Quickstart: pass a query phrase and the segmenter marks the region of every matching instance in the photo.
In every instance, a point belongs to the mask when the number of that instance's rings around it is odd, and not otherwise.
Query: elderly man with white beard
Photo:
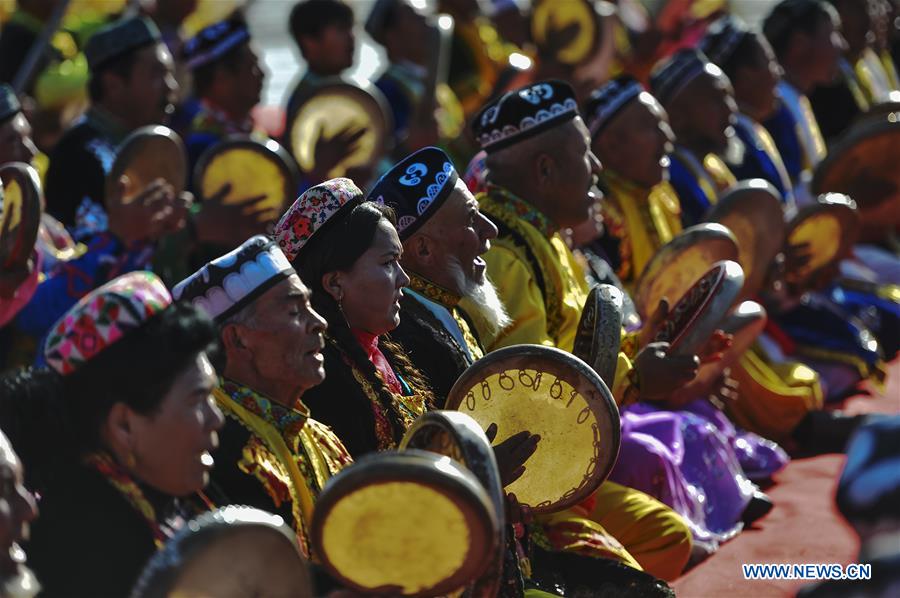
[[[497,234],[497,227],[480,212],[477,202],[458,175],[449,157],[440,149],[428,147],[414,153],[397,164],[379,180],[368,196],[369,200],[382,202],[392,207],[397,214],[399,235],[403,245],[401,263],[411,280],[401,302],[401,324],[391,335],[404,346],[412,361],[425,373],[432,385],[436,400],[442,402],[461,372],[484,354],[483,343],[476,331],[476,319],[478,330],[496,333],[510,323],[505,310],[485,272],[485,262],[481,257]],[[468,312],[459,306],[464,299]]]

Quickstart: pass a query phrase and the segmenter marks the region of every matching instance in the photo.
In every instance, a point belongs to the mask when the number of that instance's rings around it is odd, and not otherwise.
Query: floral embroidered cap
[[[449,157],[440,149],[433,147],[427,147],[410,155],[392,167],[375,185],[368,196],[368,200],[388,205],[395,211],[398,220],[397,229],[401,241],[405,241],[438,210],[454,188],[459,177]]]
[[[604,84],[593,93],[585,108],[587,122],[592,138],[596,138],[600,132],[613,118],[617,113],[633,99],[638,97],[644,90],[641,84],[635,79],[628,75],[622,75]]]
[[[45,343],[44,356],[49,366],[62,375],[69,375],[132,331],[141,327],[150,319],[171,305],[172,297],[163,283],[155,274],[145,271],[136,271],[123,275],[96,289],[84,297],[63,316],[52,328]]]
[[[258,235],[249,239],[236,249],[206,264],[198,271],[176,285],[172,293],[176,301],[189,302],[219,324],[251,303],[269,289],[295,272],[288,260],[275,242],[262,235]]]
[[[301,195],[275,225],[274,235],[275,239],[289,261],[293,262],[300,251],[315,233],[320,230],[338,213],[345,208],[350,208],[363,201],[364,196],[361,190],[349,178],[335,178],[310,188]]]
[[[489,153],[505,148],[572,119],[579,115],[578,108],[573,89],[565,82],[554,80],[547,80],[508,92],[484,106],[473,122],[473,132],[482,149]]]
[[[720,18],[711,25],[698,47],[708,58],[712,62],[721,66],[729,60],[746,37],[753,34],[740,19],[731,15],[727,15]]]

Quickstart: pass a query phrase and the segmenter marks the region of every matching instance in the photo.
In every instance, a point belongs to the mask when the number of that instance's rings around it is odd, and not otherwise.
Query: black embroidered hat
[[[704,73],[708,73],[712,75],[721,74],[720,69],[712,64],[703,52],[694,48],[686,48],[680,50],[670,57],[656,65],[651,75],[650,84],[653,95],[664,105],[671,101],[690,83],[696,78]]]
[[[148,45],[152,45],[161,41],[160,33],[157,27],[151,20],[140,17],[133,17],[116,21],[102,28],[91,36],[86,45],[84,52],[91,72],[95,72],[101,67],[112,60],[127,53]]]
[[[724,66],[744,39],[753,33],[745,23],[736,17],[727,15],[720,18],[712,24],[704,37],[700,42],[698,47],[708,58],[712,62],[720,67]]]
[[[453,190],[459,177],[449,157],[440,149],[433,147],[427,147],[410,155],[395,165],[379,179],[368,195],[368,200],[386,204],[395,210],[398,219],[397,228],[401,241],[405,241],[435,213]]]
[[[599,133],[612,119],[617,113],[633,99],[638,97],[644,90],[643,86],[634,78],[628,75],[621,75],[605,84],[593,92],[585,108],[585,114],[592,139],[596,138]]]
[[[295,272],[285,255],[275,242],[262,235],[258,235],[249,239],[237,248],[226,254],[213,260],[175,286],[172,293],[175,300],[192,304],[219,324],[251,303],[269,289]]]
[[[250,33],[246,22],[240,13],[235,13],[226,19],[208,26],[199,31],[194,37],[187,41],[183,49],[183,57],[188,68],[195,69],[211,63],[239,45],[246,42],[250,39]]]
[[[8,84],[0,84],[0,123],[4,122],[17,114],[21,111],[21,105],[13,89]]]
[[[555,80],[548,80],[529,85],[506,93],[485,105],[474,121],[473,132],[481,147],[488,153],[494,152],[527,139],[537,134],[575,118],[579,113],[574,91],[567,83]]]

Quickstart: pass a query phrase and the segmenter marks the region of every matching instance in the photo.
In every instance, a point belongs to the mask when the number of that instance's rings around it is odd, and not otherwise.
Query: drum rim
[[[499,525],[491,500],[474,474],[448,457],[416,449],[408,449],[403,451],[375,453],[365,455],[334,476],[328,481],[317,499],[309,532],[315,555],[334,577],[349,587],[365,592],[376,593],[375,589],[361,586],[338,570],[329,557],[323,543],[324,528],[329,515],[337,503],[357,490],[373,485],[366,480],[373,466],[383,468],[381,483],[404,482],[422,485],[447,497],[452,485],[455,495],[468,494],[468,499],[473,499],[469,505],[472,515],[484,531],[496,529]],[[465,586],[467,580],[481,577],[491,561],[486,557],[492,552],[486,542],[481,544],[470,538],[469,551],[462,565],[453,575],[412,596],[432,596],[455,590]],[[441,470],[456,469],[453,475],[439,475],[434,464],[440,459],[447,459],[449,463],[442,463]],[[477,528],[470,527],[470,533],[477,532]],[[456,506],[464,514],[466,509]]]
[[[546,506],[531,505],[531,510],[536,513],[547,513],[559,511],[579,503],[594,493],[607,477],[616,463],[621,441],[621,426],[618,407],[611,392],[605,383],[591,367],[578,357],[554,347],[527,344],[508,346],[489,353],[477,361],[461,375],[448,394],[446,404],[446,409],[456,409],[462,403],[467,392],[482,380],[492,375],[509,370],[501,366],[509,360],[524,357],[529,360],[542,360],[555,366],[550,368],[544,367],[539,371],[553,375],[564,380],[574,388],[584,390],[586,386],[598,389],[592,401],[585,392],[579,392],[590,407],[601,430],[601,454],[609,455],[605,462],[596,467],[593,475],[585,480],[579,488],[571,489],[568,496]]]
[[[11,181],[15,181],[21,190],[23,217],[20,221],[19,233],[14,235],[13,246],[7,256],[0,254],[0,266],[7,268],[14,266],[18,262],[25,264],[34,251],[39,233],[42,215],[40,178],[36,170],[28,164],[21,162],[10,162],[0,166],[0,184],[1,197],[5,196],[7,184]],[[26,229],[20,225],[25,221],[26,212],[32,226]],[[22,256],[14,256],[17,249],[23,251]]]
[[[637,281],[634,288],[633,299],[639,314],[646,320],[656,309],[657,305],[648,305],[649,294],[655,282],[660,277],[660,273],[669,269],[673,256],[678,255],[700,243],[712,244],[722,242],[732,247],[733,251],[726,255],[719,255],[710,265],[723,260],[738,261],[739,252],[736,238],[730,229],[718,223],[705,222],[686,228],[658,250],[647,264]]]
[[[617,355],[621,342],[620,334],[624,317],[624,293],[614,285],[603,283],[595,285],[590,291],[580,316],[574,343],[572,354],[591,366],[603,380],[603,376],[598,370],[612,370],[613,378],[617,361]],[[612,356],[612,363],[599,364],[600,356],[600,336],[607,331],[616,334],[619,339]],[[593,328],[588,332],[584,318],[588,308],[592,303],[597,312]],[[605,306],[617,311],[612,317],[604,320],[600,317]],[[589,345],[586,350],[581,343],[585,343],[590,336]],[[601,329],[601,323],[606,324]],[[603,294],[608,294],[604,299]]]

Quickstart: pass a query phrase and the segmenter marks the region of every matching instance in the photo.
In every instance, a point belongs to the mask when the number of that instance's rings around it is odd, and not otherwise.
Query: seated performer
[[[20,544],[28,540],[30,525],[38,515],[38,511],[35,497],[25,485],[23,466],[7,437],[0,430],[0,477],[4,482],[0,488],[0,503],[6,505],[3,515],[0,519],[0,597],[31,598],[37,595],[41,588],[39,582],[26,564],[26,555]]]
[[[733,96],[738,108],[735,124],[736,135],[743,145],[740,160],[729,161],[728,166],[738,179],[763,178],[772,184],[778,190],[787,210],[792,210],[795,203],[794,189],[791,178],[774,141],[768,131],[761,123],[775,115],[781,108],[776,92],[781,70],[767,41],[763,36],[750,29],[736,17],[727,16],[715,21],[699,45],[710,62],[720,67],[732,85]],[[806,203],[813,201],[811,197],[804,199]]]
[[[399,157],[411,150],[440,143],[457,145],[464,126],[462,107],[452,90],[441,81],[434,90],[425,89],[430,79],[428,69],[433,68],[434,56],[430,56],[429,24],[423,11],[409,0],[377,0],[366,21],[366,30],[373,39],[384,47],[389,61],[388,66],[375,83],[387,100],[393,116],[395,142],[398,146],[393,153]]]
[[[401,262],[411,278],[410,288],[403,293],[400,327],[392,333],[432,383],[439,398],[441,387],[448,389],[469,364],[484,352],[472,322],[491,323],[494,337],[509,319],[484,271],[484,262],[479,256],[489,249],[491,240],[497,236],[496,227],[479,212],[474,198],[459,181],[439,206],[433,203],[421,214],[416,207],[428,183],[424,178],[418,185],[405,185],[408,169],[415,164],[439,171],[450,159],[437,148],[427,148],[409,156],[391,169],[370,192],[369,199],[381,199],[398,212],[404,250]],[[613,474],[614,481],[617,469],[627,469],[630,480],[638,481],[641,489],[676,509],[692,524],[695,540],[704,542],[707,550],[714,550],[717,541],[732,536],[743,512],[751,502],[752,485],[747,483],[733,450],[720,437],[709,433],[710,419],[695,413],[681,416],[654,413],[649,417],[631,416],[636,421],[627,423],[645,436],[638,441],[626,432],[622,438],[621,458]],[[716,485],[693,474],[699,469],[684,468],[696,485],[692,486],[678,468],[683,460],[676,457],[677,451],[665,451],[657,441],[645,439],[651,426],[639,426],[639,419],[657,429],[669,429],[690,457],[696,456],[703,470],[713,463],[728,475],[716,476]],[[753,444],[757,458],[752,472],[765,479],[785,462],[782,454],[746,434],[743,441]],[[462,296],[468,297],[467,308],[479,310],[477,317],[471,317],[458,305]],[[652,450],[641,452],[650,443]]]
[[[115,22],[92,35],[85,50],[91,73],[89,88],[91,106],[87,113],[65,132],[51,153],[45,183],[47,212],[64,224],[77,240],[105,231],[108,227],[105,197],[106,178],[114,160],[116,148],[130,132],[142,126],[165,123],[172,111],[177,85],[173,76],[173,61],[152,22],[139,17]],[[161,206],[175,205],[179,198],[174,197],[171,187],[157,182],[150,184],[138,200],[151,199]]]
[[[251,41],[250,32],[241,13],[235,13],[227,19],[204,28],[197,35],[186,42],[184,52],[185,61],[192,74],[194,93],[201,106],[184,136],[192,168],[204,150],[231,134],[244,134],[266,139],[265,133],[254,126],[251,111],[260,101],[265,75]]]
[[[173,289],[175,300],[193,305],[216,321],[225,355],[224,371],[214,392],[218,405],[227,416],[215,457],[218,464],[211,477],[230,502],[280,513],[293,526],[304,554],[310,556],[308,528],[311,522],[313,502],[328,479],[352,461],[340,441],[327,427],[310,418],[301,396],[310,388],[322,382],[325,376],[321,351],[326,323],[309,304],[310,294],[277,245],[261,236],[253,237],[232,252],[214,260]]]
[[[594,197],[591,191],[601,166],[590,149],[590,135],[579,114],[572,89],[563,82],[547,81],[506,93],[483,108],[473,125],[476,138],[486,152],[487,191],[478,196],[480,207],[499,229],[499,236],[484,256],[487,271],[513,322],[485,345],[494,348],[522,343],[544,344],[571,351],[587,290],[584,273],[559,233],[561,228],[575,226],[587,219]],[[595,510],[586,509],[592,520],[604,528],[599,534],[616,538],[625,548],[615,556],[631,563],[633,558],[647,571],[665,580],[679,575],[689,554],[689,533],[680,517],[643,493],[607,481],[598,492]],[[636,358],[646,375],[635,376],[628,356],[621,352],[615,380],[609,384],[618,403],[631,402],[639,396],[662,397],[694,377],[697,367],[693,357],[665,358],[653,346]]]
[[[799,142],[784,143],[785,136],[778,133],[786,126],[777,115],[765,123],[775,140],[792,180],[797,183],[802,172],[810,173],[826,155],[827,149],[815,115],[807,97],[817,87],[830,85],[838,76],[843,40],[840,34],[840,21],[832,7],[821,0],[784,0],[773,7],[763,24],[763,32],[783,70],[781,79],[777,85],[777,92],[782,103],[791,115]]]
[[[11,374],[3,386],[2,425],[24,462],[29,486],[41,493],[41,518],[35,523],[26,549],[47,596],[126,596],[148,558],[162,545],[178,525],[191,516],[191,497],[205,487],[223,417],[211,396],[216,377],[206,353],[216,334],[210,321],[192,307],[174,305],[162,281],[147,271],[124,275],[86,296],[59,321],[45,344],[44,355],[49,367]],[[201,497],[195,508],[208,509]]]
[[[670,157],[670,179],[680,199],[683,226],[688,226],[701,222],[709,208],[719,196],[737,181],[721,157],[737,158],[741,145],[734,130],[737,108],[734,102],[730,83],[718,67],[710,63],[699,50],[683,49],[655,68],[651,78],[652,93],[666,110],[676,139],[676,146]]]
[[[333,179],[307,190],[282,217],[275,229],[275,238],[312,293],[311,302],[315,310],[324,316],[329,325],[325,335],[325,382],[305,392],[304,401],[315,418],[331,427],[353,456],[396,447],[406,429],[433,402],[431,390],[400,347],[386,335],[399,324],[401,289],[410,283],[399,262],[402,249],[394,224],[394,212],[381,204],[364,201],[364,194],[348,179]]]

